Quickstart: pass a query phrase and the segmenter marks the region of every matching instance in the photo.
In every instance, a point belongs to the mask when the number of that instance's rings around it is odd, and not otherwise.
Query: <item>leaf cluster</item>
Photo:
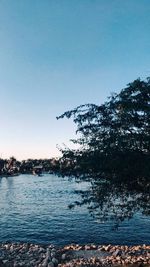
[[[101,105],[89,104],[81,105],[74,109],[66,112],[57,118],[72,118],[77,127],[78,138],[72,141],[80,146],[74,150],[66,148],[61,150],[63,155],[61,159],[61,173],[70,176],[74,176],[80,179],[87,179],[91,181],[92,185],[92,191],[83,197],[85,203],[97,203],[98,207],[104,212],[104,206],[112,206],[108,209],[111,215],[116,206],[118,210],[117,199],[120,199],[120,203],[126,203],[125,208],[123,208],[124,204],[121,207],[125,218],[127,213],[130,216],[137,209],[149,214],[150,202],[150,78],[145,81],[138,79],[130,83],[125,89],[121,89],[120,93],[111,95],[105,103]],[[124,212],[131,209],[130,213]],[[90,208],[94,211],[97,208]]]

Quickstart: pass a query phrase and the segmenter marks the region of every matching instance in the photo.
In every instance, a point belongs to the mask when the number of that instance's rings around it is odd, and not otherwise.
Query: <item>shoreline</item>
[[[113,267],[122,266],[129,266],[140,267],[144,266],[146,267],[150,266],[150,245],[137,245],[133,246],[117,245],[94,245],[96,244],[84,245],[74,244],[62,246],[48,245],[44,245],[25,243],[0,243],[0,267],[51,267],[84,267],[82,266],[93,267],[100,266],[106,267],[115,266]]]

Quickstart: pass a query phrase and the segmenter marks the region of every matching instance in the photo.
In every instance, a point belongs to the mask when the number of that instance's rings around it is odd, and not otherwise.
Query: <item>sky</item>
[[[38,158],[48,158],[60,155],[57,146],[70,145],[69,140],[75,137],[75,126],[70,119],[56,120],[56,116],[81,104],[89,103],[102,104],[112,92],[118,92],[130,82],[140,77],[144,79],[150,75],[150,0],[144,0],[76,0],[72,1],[68,0],[0,0],[0,121],[1,125],[0,136],[0,157],[7,158],[14,155],[17,159]]]

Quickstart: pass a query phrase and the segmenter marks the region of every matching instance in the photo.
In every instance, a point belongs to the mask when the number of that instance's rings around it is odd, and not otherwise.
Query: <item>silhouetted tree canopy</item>
[[[76,150],[67,148],[61,150],[63,155],[61,159],[61,171],[62,175],[74,176],[80,179],[88,179],[91,183],[91,189],[87,192],[82,192],[83,202],[77,205],[86,204],[92,213],[104,218],[114,218],[121,222],[125,218],[131,218],[136,211],[141,211],[145,214],[150,214],[150,78],[145,81],[137,79],[130,84],[118,94],[112,94],[104,104],[100,105],[90,104],[82,105],[59,116],[58,119],[63,118],[72,118],[77,127],[77,132],[80,136],[75,140],[71,141],[78,145]]]

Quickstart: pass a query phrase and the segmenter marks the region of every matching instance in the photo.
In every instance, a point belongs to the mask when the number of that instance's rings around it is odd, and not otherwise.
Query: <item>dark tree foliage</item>
[[[82,202],[77,205],[87,204],[90,211],[95,215],[103,219],[114,219],[119,222],[127,218],[131,218],[135,212],[140,211],[146,215],[150,215],[150,78],[145,81],[138,79],[130,84],[118,94],[113,94],[103,105],[88,104],[79,106],[72,110],[66,112],[57,118],[72,118],[77,126],[77,132],[79,135],[78,139],[72,141],[78,145],[78,148],[73,150],[66,148],[61,150],[63,155],[61,159],[61,174],[76,177],[81,180],[86,179],[91,181],[91,187],[89,191],[85,192],[81,192],[82,196]]]

